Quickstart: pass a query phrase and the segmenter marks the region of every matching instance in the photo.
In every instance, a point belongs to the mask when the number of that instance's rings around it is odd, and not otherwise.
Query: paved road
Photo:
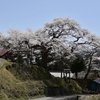
[[[0,61],[0,67],[4,66],[3,65],[3,61],[1,59]]]
[[[70,98],[77,98],[77,95],[71,95],[73,96],[68,96],[56,97],[45,97],[34,99],[28,99],[31,100],[66,100]]]
[[[28,99],[31,100],[72,100],[70,99],[75,100],[73,99],[78,100],[76,98],[80,97],[81,96],[85,97],[83,96],[87,97],[85,96],[91,96],[91,93],[90,95],[86,94],[88,95],[84,94],[79,95],[81,94],[77,94],[75,95],[66,96],[54,97],[45,97],[34,99]]]

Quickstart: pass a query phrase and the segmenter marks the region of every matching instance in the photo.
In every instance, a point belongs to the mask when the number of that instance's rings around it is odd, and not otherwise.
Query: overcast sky
[[[0,0],[0,32],[3,32],[5,35],[9,28],[19,29],[23,31],[26,31],[27,28],[31,28],[34,30],[38,29],[39,28],[43,28],[44,24],[47,22],[51,22],[54,18],[65,17],[71,17],[69,18],[76,20],[79,24],[80,22],[81,27],[84,28],[88,29],[90,32],[99,36],[100,36],[100,0]]]

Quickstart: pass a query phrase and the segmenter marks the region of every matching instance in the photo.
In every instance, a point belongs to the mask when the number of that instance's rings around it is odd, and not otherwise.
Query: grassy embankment
[[[70,80],[70,82],[67,81],[67,83],[63,80],[65,79],[56,78],[53,76],[46,70],[40,67],[34,65],[32,66],[26,66],[15,64],[14,64],[3,59],[0,59],[1,60],[5,63],[3,65],[0,69],[0,100],[28,100],[29,98],[33,98],[33,97],[45,95],[45,88],[48,87],[57,87],[62,86],[64,89],[66,94],[64,95],[72,94],[81,93],[81,88],[74,80]]]

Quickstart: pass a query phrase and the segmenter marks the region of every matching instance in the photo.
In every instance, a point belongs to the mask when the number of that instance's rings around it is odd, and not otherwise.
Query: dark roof
[[[0,48],[0,56],[4,56],[5,54],[9,52],[9,49]]]
[[[100,80],[96,79],[97,80],[94,80],[92,81],[98,84],[100,84]]]

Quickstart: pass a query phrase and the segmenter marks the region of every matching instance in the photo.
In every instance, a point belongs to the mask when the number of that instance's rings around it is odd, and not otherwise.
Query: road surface
[[[0,67],[4,66],[3,65],[3,61],[1,59],[0,61]]]
[[[78,95],[73,95],[71,96],[67,96],[55,97],[45,97],[34,99],[28,99],[31,100],[66,100],[70,98],[70,99],[73,98],[77,98]]]

